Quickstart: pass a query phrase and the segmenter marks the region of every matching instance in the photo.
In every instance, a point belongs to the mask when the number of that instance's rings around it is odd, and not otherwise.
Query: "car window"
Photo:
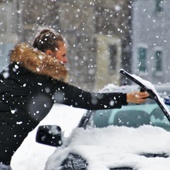
[[[111,125],[118,126],[123,126],[132,127],[136,128],[143,125],[147,125],[158,126],[163,128],[166,130],[170,131],[170,123],[166,116],[165,116],[163,112],[156,103],[152,100],[148,99],[146,103],[144,104],[136,105],[138,104],[130,104],[126,106],[122,106],[122,108],[120,109],[116,109],[102,110],[94,111],[93,114],[92,119],[92,123],[94,127],[100,127],[98,128],[106,127]],[[170,110],[170,106],[167,105],[167,106]]]

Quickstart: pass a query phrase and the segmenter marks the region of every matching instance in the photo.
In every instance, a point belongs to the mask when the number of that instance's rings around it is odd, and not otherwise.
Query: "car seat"
[[[150,112],[150,117],[153,116],[157,119],[163,120],[164,118],[164,114],[160,107],[156,107],[156,109],[155,107],[151,113]]]
[[[94,113],[93,120],[95,126],[100,128],[105,127],[106,127],[110,124],[108,124],[109,118],[111,114],[112,111],[110,110],[103,110],[101,111],[97,111]]]
[[[150,124],[150,117],[145,111],[139,110],[126,110],[122,111],[118,111],[114,118],[114,120],[113,125],[120,126],[134,127],[138,127],[142,125],[149,124]]]

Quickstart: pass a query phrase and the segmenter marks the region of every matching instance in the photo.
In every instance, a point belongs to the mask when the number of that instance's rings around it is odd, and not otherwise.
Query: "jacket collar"
[[[18,63],[23,67],[34,73],[47,76],[52,78],[55,79],[67,82],[68,78],[68,71],[64,65],[58,60],[38,50],[34,48],[29,46],[28,44],[22,43],[20,44],[19,44],[11,51],[10,56],[10,62],[14,62]]]

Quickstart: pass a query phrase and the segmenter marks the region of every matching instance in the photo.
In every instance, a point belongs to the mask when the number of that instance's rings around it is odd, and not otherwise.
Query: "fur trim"
[[[18,45],[11,51],[10,56],[10,61],[13,62],[19,62],[19,64],[30,71],[35,73],[38,74],[45,75],[53,78],[59,80],[67,82],[68,78],[68,71],[64,65],[58,60],[40,51],[29,46],[28,44],[23,43]]]

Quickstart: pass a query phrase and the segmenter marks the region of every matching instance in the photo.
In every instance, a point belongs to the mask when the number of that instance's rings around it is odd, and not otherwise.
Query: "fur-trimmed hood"
[[[28,44],[22,43],[18,45],[11,51],[10,56],[10,61],[19,63],[21,66],[32,72],[37,74],[44,75],[51,77],[54,79],[60,80],[66,82],[67,82],[68,78],[68,71],[64,65],[58,60],[38,50],[34,48],[29,46]]]

